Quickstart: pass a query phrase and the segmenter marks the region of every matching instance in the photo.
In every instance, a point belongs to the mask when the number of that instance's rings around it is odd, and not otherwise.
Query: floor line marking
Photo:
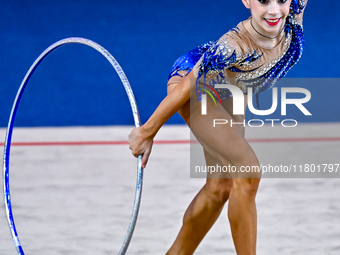
[[[49,142],[12,142],[10,146],[77,146],[98,145],[127,145],[129,141],[58,141],[53,141]],[[309,137],[304,138],[271,138],[249,139],[246,140],[250,143],[260,143],[281,142],[329,142],[340,141],[340,137],[315,137],[317,138]],[[184,144],[197,143],[197,141],[183,140],[155,140],[153,144]],[[0,146],[4,146],[4,143],[0,143]]]

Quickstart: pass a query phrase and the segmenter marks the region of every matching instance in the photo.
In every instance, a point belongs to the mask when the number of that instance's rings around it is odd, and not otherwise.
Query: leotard
[[[192,71],[198,80],[203,79],[203,83],[207,83],[208,78],[210,85],[213,89],[215,83],[224,83],[228,80],[233,79],[235,85],[241,89],[244,94],[247,94],[247,88],[251,86],[256,96],[258,108],[259,106],[258,93],[266,90],[272,87],[276,81],[284,76],[301,57],[304,45],[304,37],[302,23],[302,16],[308,0],[292,0],[290,8],[290,12],[286,20],[284,28],[284,35],[280,41],[271,49],[259,46],[241,22],[234,28],[230,30],[217,41],[211,41],[201,45],[178,58],[171,69],[168,80],[175,76],[182,77]],[[231,92],[227,89],[215,89],[222,101],[223,100],[232,96]],[[198,98],[201,90],[197,90]]]

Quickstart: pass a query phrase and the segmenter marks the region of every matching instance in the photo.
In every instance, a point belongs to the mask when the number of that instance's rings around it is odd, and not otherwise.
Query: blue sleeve
[[[303,16],[308,0],[292,0],[292,2],[290,8],[290,14],[288,18],[291,19],[291,23],[296,23],[302,27],[300,28],[304,27],[302,25]]]

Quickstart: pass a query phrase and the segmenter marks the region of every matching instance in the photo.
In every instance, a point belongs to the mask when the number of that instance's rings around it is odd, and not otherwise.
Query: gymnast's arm
[[[302,26],[303,21],[303,17],[306,7],[308,0],[302,0],[303,4],[303,8],[300,14],[295,15],[295,17],[294,17],[301,26]]]
[[[142,161],[142,167],[145,167],[152,149],[153,139],[156,134],[163,124],[173,115],[189,100],[190,96],[190,80],[193,78],[197,79],[191,71],[190,73],[181,80],[171,93],[164,98],[155,111],[144,125],[138,128],[133,129],[129,136],[129,147],[132,151],[132,154],[136,157],[143,154]]]

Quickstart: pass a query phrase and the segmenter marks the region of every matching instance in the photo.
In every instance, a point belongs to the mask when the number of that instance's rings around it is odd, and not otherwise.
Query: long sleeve
[[[303,16],[308,0],[292,0],[292,7],[290,13],[292,18],[302,27]]]

